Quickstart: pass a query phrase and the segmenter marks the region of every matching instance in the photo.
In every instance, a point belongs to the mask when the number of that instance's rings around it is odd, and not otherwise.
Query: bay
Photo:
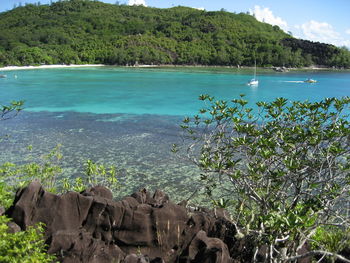
[[[186,68],[178,69],[140,68],[97,67],[93,68],[47,69],[14,71],[7,74],[9,77],[0,81],[1,94],[0,99],[3,101],[9,99],[26,100],[26,109],[30,111],[48,111],[53,112],[64,111],[88,112],[100,114],[107,113],[149,114],[170,115],[191,115],[196,113],[201,105],[197,99],[200,94],[209,94],[215,96],[219,99],[231,99],[241,94],[246,94],[246,98],[253,103],[262,100],[271,100],[277,97],[282,96],[292,100],[317,100],[327,97],[337,97],[347,95],[350,83],[349,72],[323,72],[317,71],[282,73],[266,73],[258,75],[260,82],[259,87],[250,87],[245,84],[251,77],[251,70]],[[318,79],[318,83],[314,84],[302,82],[308,78]]]
[[[120,191],[120,196],[144,187],[152,189],[162,188],[173,196],[184,198],[189,197],[201,173],[190,163],[175,156],[170,152],[171,144],[181,142],[179,125],[183,117],[196,114],[203,105],[198,99],[199,94],[209,94],[219,99],[231,100],[244,93],[252,105],[259,100],[270,101],[277,97],[285,97],[291,100],[309,100],[314,101],[329,97],[339,97],[350,95],[350,72],[341,71],[295,71],[287,73],[276,73],[269,71],[258,71],[259,87],[250,87],[246,85],[252,74],[251,69],[207,68],[139,68],[97,67],[87,68],[21,70],[7,72],[7,78],[0,79],[0,103],[5,104],[11,100],[25,100],[25,110],[15,118],[1,123],[0,134],[7,134],[11,136],[0,144],[0,162],[11,161],[17,163],[27,162],[47,153],[58,144],[62,144],[63,159],[61,164],[65,170],[65,174],[73,177],[83,174],[84,162],[88,159],[109,165],[116,165],[120,170],[119,180],[125,185]],[[309,77],[319,81],[313,84],[302,82]],[[27,145],[33,145],[33,152],[26,151]]]

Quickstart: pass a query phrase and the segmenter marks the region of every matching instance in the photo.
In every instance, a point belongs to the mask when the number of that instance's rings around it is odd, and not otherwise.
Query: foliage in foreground
[[[114,191],[118,190],[120,188],[120,184],[117,178],[118,172],[115,166],[106,167],[102,164],[98,164],[88,159],[85,165],[85,175],[74,178],[67,178],[62,175],[63,170],[60,165],[60,163],[62,156],[60,149],[62,145],[57,145],[51,152],[40,157],[37,157],[33,160],[21,165],[17,165],[9,162],[0,165],[0,192],[1,190],[1,183],[6,186],[7,192],[14,193],[16,189],[24,187],[29,183],[37,179],[47,191],[55,193],[63,193],[69,191],[75,191],[80,192],[89,187],[97,185],[102,185],[107,187]],[[28,146],[28,150],[32,151],[32,146]]]
[[[184,131],[188,146],[184,148],[188,156],[202,171],[202,180],[207,182],[207,194],[213,199],[215,190],[219,188],[221,195],[220,200],[213,200],[216,205],[232,207],[234,218],[241,230],[240,236],[251,236],[256,240],[256,246],[253,261],[257,261],[257,251],[263,245],[267,245],[266,258],[269,262],[289,262],[303,256],[296,252],[308,242],[314,249],[309,255],[329,256],[347,261],[336,253],[349,244],[350,220],[348,216],[348,210],[350,187],[350,142],[349,111],[350,97],[340,99],[328,98],[318,102],[300,101],[290,102],[283,98],[278,98],[271,102],[258,102],[255,110],[247,106],[248,102],[243,97],[230,101],[214,101],[213,97],[204,94],[199,98],[206,102],[207,106],[200,110],[200,114],[184,120],[181,126]],[[174,151],[181,150],[174,147]]]
[[[15,233],[9,233],[9,228],[6,224],[11,220],[4,216],[0,216],[0,262],[7,263],[39,263],[54,262],[55,257],[46,253],[46,246],[44,242],[43,231],[43,226],[39,224],[39,225],[35,227],[31,227],[26,230]]]
[[[49,153],[40,157],[36,156],[35,160],[31,160],[24,164],[18,165],[11,163],[5,163],[0,166],[0,207],[9,208],[13,203],[15,192],[18,188],[24,187],[30,182],[34,180],[39,180],[46,190],[53,192],[63,192],[72,190],[80,192],[90,186],[99,184],[107,186],[114,190],[118,189],[120,185],[116,177],[117,173],[116,167],[106,167],[88,160],[86,164],[86,180],[79,176],[73,180],[66,178],[62,178],[62,170],[60,166],[60,161],[62,157],[60,150],[60,144]],[[44,225],[41,224],[16,233],[10,233],[8,225],[10,219],[5,216],[0,216],[0,262],[9,263],[39,263],[52,262],[55,260],[55,256],[47,254],[47,247],[44,241]],[[23,105],[23,101],[14,101],[7,105],[2,105],[0,109],[0,120],[7,120],[16,116],[22,109]],[[28,150],[32,151],[32,146],[28,146]]]
[[[46,190],[57,193],[60,193],[73,190],[78,192],[82,191],[88,187],[98,184],[108,186],[110,189],[117,190],[120,186],[119,182],[116,177],[117,173],[115,166],[107,168],[103,165],[94,163],[89,159],[86,164],[86,176],[73,179],[63,178],[61,176],[62,168],[58,165],[62,156],[59,150],[59,145],[48,154],[43,156],[36,161],[21,165],[16,165],[12,163],[6,163],[0,166],[0,206],[8,208],[13,202],[15,191],[19,188],[24,187],[30,182],[34,180],[39,180]],[[44,229],[42,224],[17,233],[8,233],[8,228],[6,223],[10,220],[4,216],[0,216],[0,262],[8,263],[31,262],[42,263],[54,261],[55,257],[46,253],[46,247],[43,237]]]
[[[39,263],[52,262],[55,260],[55,256],[46,253],[46,246],[43,235],[44,232],[43,225],[39,225],[27,229],[27,230],[14,233],[11,232],[8,225],[10,219],[5,216],[0,216],[0,262],[9,263],[32,263],[30,262]],[[7,105],[1,105],[0,110],[0,121],[7,120],[16,116],[22,109],[23,105],[23,101],[14,101]],[[0,207],[8,208],[13,202],[14,193],[12,189],[3,179],[2,174],[0,176]]]

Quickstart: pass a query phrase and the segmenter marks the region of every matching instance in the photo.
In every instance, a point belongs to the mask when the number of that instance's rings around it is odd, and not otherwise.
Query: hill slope
[[[330,45],[298,40],[285,33],[276,26],[259,22],[252,16],[243,13],[235,14],[222,11],[214,12],[209,12],[183,7],[176,7],[168,9],[161,9],[138,6],[115,5],[86,0],[72,0],[58,2],[48,5],[27,5],[0,14],[0,64],[5,65],[52,64],[63,63],[70,64],[93,63],[116,64],[122,65],[139,63],[153,64],[253,65],[255,57],[259,66],[265,66],[269,65],[280,66],[307,66],[313,64],[320,64],[328,66],[350,67],[350,52],[345,49],[340,49]]]

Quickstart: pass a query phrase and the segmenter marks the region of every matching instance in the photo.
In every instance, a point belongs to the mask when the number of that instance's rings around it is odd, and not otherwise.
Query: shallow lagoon
[[[11,100],[25,100],[25,111],[14,119],[1,123],[0,134],[11,134],[10,138],[0,143],[0,162],[9,161],[21,163],[31,158],[47,153],[58,144],[62,144],[63,159],[62,164],[66,174],[75,176],[83,173],[83,163],[88,159],[109,165],[114,164],[121,170],[120,179],[124,186],[119,195],[125,195],[141,187],[161,188],[180,199],[188,197],[193,189],[193,183],[199,176],[199,172],[190,164],[176,158],[170,151],[171,145],[180,141],[180,133],[179,124],[184,115],[194,115],[202,105],[197,99],[200,94],[207,93],[221,99],[231,99],[243,93],[249,101],[270,100],[282,96],[292,100],[318,100],[326,97],[350,95],[350,72],[329,72],[317,71],[281,73],[267,72],[259,74],[260,86],[251,88],[245,84],[251,77],[251,70],[192,68],[135,68],[101,67],[95,68],[44,69],[36,70],[22,70],[7,72],[7,79],[0,79],[0,102],[4,104]],[[302,83],[308,77],[319,80],[316,84]],[[29,145],[33,145],[34,150],[31,154],[25,149]]]

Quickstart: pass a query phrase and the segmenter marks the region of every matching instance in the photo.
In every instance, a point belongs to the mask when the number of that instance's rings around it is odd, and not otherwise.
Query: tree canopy
[[[317,255],[330,256],[340,262],[350,262],[339,254],[344,249],[350,246],[349,194],[350,188],[350,146],[349,97],[338,98],[326,98],[318,102],[300,101],[289,101],[284,98],[277,98],[271,102],[258,102],[255,109],[248,107],[248,102],[241,97],[230,101],[216,101],[208,95],[201,95],[199,99],[207,103],[193,118],[186,117],[181,127],[184,131],[184,147],[174,146],[173,151],[185,154],[201,169],[201,179],[205,184],[205,191],[216,206],[232,208],[232,216],[241,230],[239,238],[251,238],[256,246],[252,252],[253,258],[245,262],[294,262],[303,257]],[[258,251],[263,248],[265,260],[258,257]],[[310,246],[305,254],[300,249],[306,245]]]
[[[6,12],[0,13],[0,64],[5,65],[54,64],[62,63],[69,64],[100,63],[122,65],[140,63],[144,64],[215,65],[254,65],[254,59],[259,66],[308,66],[314,64],[341,67],[350,67],[350,53],[347,49],[343,49],[330,45],[295,39],[283,31],[279,27],[259,22],[253,16],[243,13],[236,14],[223,11],[205,11],[181,6],[165,9],[114,4],[107,4],[96,1],[84,0],[67,0],[53,3],[49,5],[27,4]]]

